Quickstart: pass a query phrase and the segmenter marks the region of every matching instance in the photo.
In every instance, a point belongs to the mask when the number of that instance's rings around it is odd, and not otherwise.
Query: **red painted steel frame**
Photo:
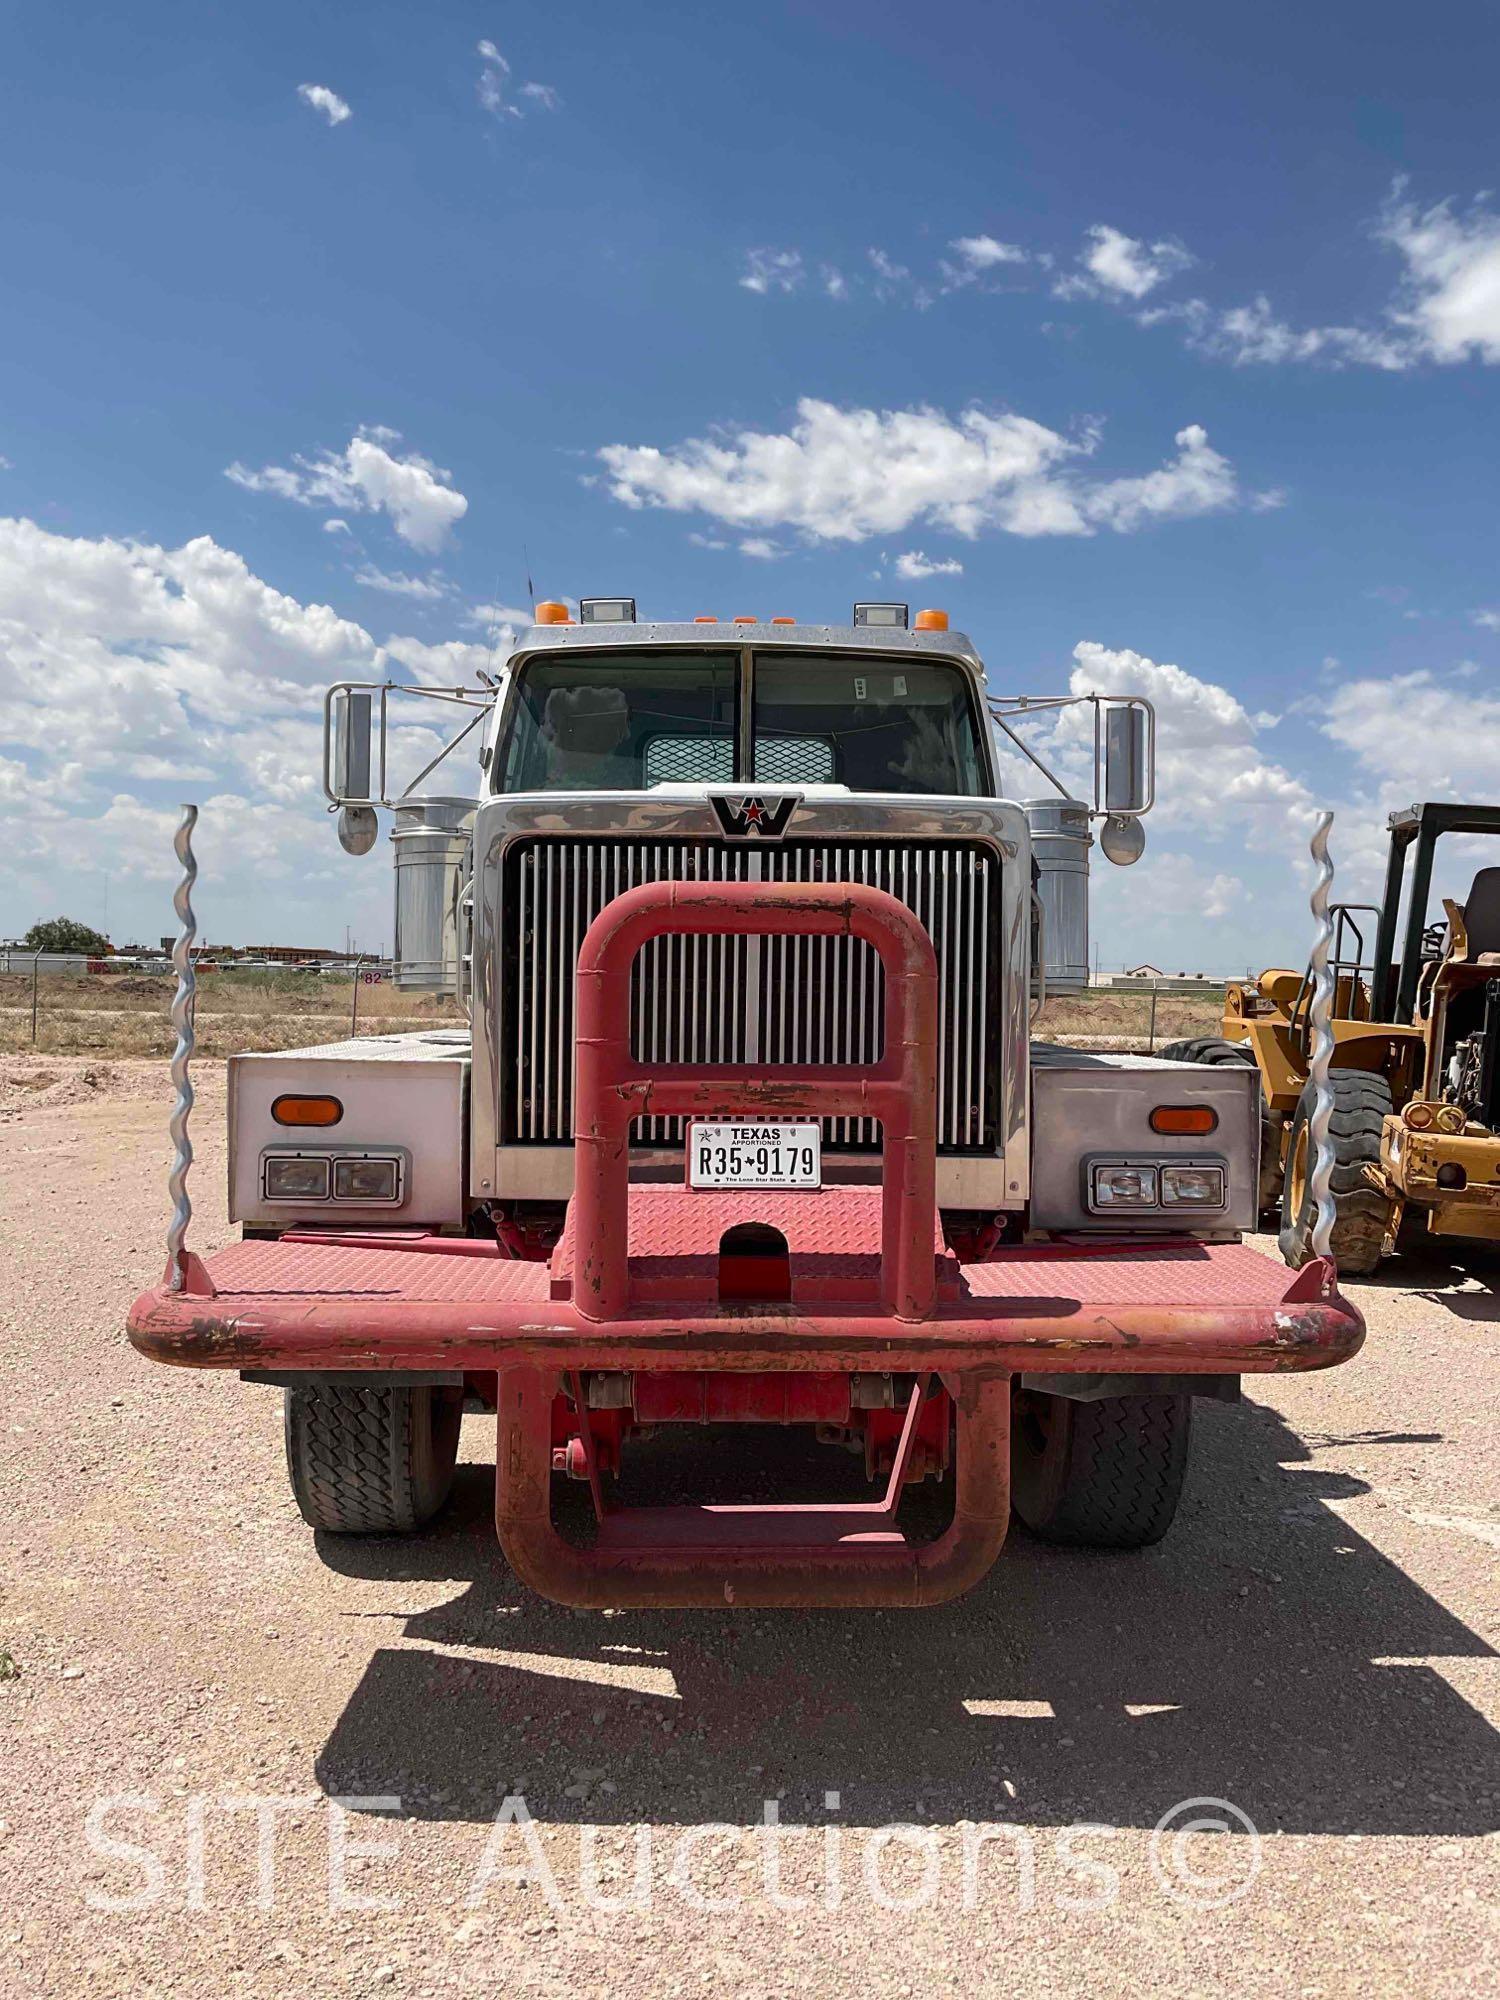
[[[879,1119],[883,1133],[882,1306],[899,1319],[919,1322],[931,1312],[936,1281],[932,1248],[936,1155],[937,967],[931,939],[912,911],[885,892],[863,884],[670,883],[643,884],[608,903],[584,936],[577,968],[574,1200],[579,1261],[574,1288],[579,1311],[592,1320],[618,1320],[631,1306],[627,1228],[630,1125],[641,1116]],[[875,1065],[643,1065],[630,1051],[630,990],[633,962],[642,945],[663,934],[849,935],[875,946],[885,969],[885,1051]]]
[[[714,1507],[636,1510],[604,1518],[597,1546],[585,1550],[562,1539],[551,1519],[550,1411],[555,1378],[540,1369],[507,1367],[500,1374],[496,1523],[506,1558],[519,1576],[545,1596],[579,1607],[682,1608],[743,1605],[789,1607],[930,1606],[955,1598],[978,1582],[992,1565],[1005,1539],[1009,1510],[1009,1378],[966,1379],[958,1386],[954,1516],[947,1530],[931,1543],[911,1544],[893,1523],[901,1466],[895,1468],[885,1501],[854,1506]]]
[[[934,1245],[936,965],[928,935],[904,905],[866,885],[675,884],[642,886],[609,904],[586,933],[578,968],[575,1191],[569,1268],[506,1260],[497,1245],[374,1231],[308,1233],[234,1245],[136,1302],[128,1326],[142,1353],[182,1365],[253,1368],[494,1370],[498,1378],[497,1527],[516,1572],[554,1599],[581,1605],[930,1604],[958,1594],[983,1575],[1003,1542],[1008,1511],[1010,1378],[1019,1370],[1213,1373],[1325,1368],[1358,1352],[1364,1329],[1325,1262],[1291,1275],[1244,1246],[1129,1242],[1023,1246],[947,1272],[939,1289]],[[862,1507],[708,1508],[610,1512],[604,1503],[579,1371],[937,1372],[956,1409],[955,1516],[932,1544],[910,1545],[893,1522],[918,1407],[913,1399],[886,1501]],[[791,1257],[792,1299],[772,1304],[698,1294],[692,1254],[629,1262],[631,1122],[652,1115],[763,1118],[848,1116],[879,1119],[884,1139],[878,1301],[856,1257]],[[629,1051],[630,968],[642,944],[669,931],[854,936],[873,944],[885,963],[886,1050],[874,1066],[641,1066]],[[570,1374],[600,1527],[594,1548],[567,1543],[550,1521],[554,1406],[562,1373]],[[635,1192],[647,1252],[664,1203],[707,1218],[700,1198],[681,1188]],[[799,1202],[838,1202],[851,1213],[862,1191],[827,1191]]]

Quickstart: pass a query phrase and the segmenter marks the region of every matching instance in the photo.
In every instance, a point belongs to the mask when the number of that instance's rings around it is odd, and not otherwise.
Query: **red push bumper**
[[[170,1364],[262,1370],[494,1372],[498,1382],[497,1522],[515,1571],[550,1597],[584,1605],[931,1604],[959,1594],[987,1571],[1003,1540],[1009,1508],[1009,1378],[1017,1373],[1214,1374],[1318,1369],[1349,1358],[1364,1339],[1361,1318],[1337,1293],[1332,1267],[1318,1262],[1296,1274],[1245,1246],[1182,1242],[1028,1246],[967,1266],[943,1249],[933,1210],[936,967],[926,933],[901,903],[864,886],[657,884],[618,898],[589,929],[579,961],[577,1179],[567,1229],[550,1266],[508,1259],[497,1243],[362,1233],[239,1243],[190,1268],[186,1287],[146,1292],[130,1312],[129,1335],[141,1353]],[[596,1371],[884,1372],[918,1377],[884,1501],[865,1507],[611,1511],[604,1503],[580,1376]],[[852,932],[877,946],[885,963],[885,1057],[868,1068],[645,1070],[628,1050],[629,965],[646,938],[680,930]],[[829,1188],[812,1195],[704,1195],[679,1187],[628,1187],[628,1129],[637,1116],[723,1114],[878,1117],[886,1163],[881,1188]],[[911,1544],[894,1524],[925,1382],[937,1377],[956,1408],[955,1519],[937,1542]],[[593,1548],[568,1544],[551,1524],[552,1404],[569,1377],[600,1523]],[[755,1304],[735,1296],[718,1250],[726,1225],[753,1220],[779,1230],[787,1243],[783,1299]]]

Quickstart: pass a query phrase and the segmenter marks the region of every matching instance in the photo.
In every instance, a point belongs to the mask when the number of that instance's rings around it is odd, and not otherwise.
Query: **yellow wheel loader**
[[[1334,904],[1332,1130],[1336,1148],[1334,1250],[1341,1272],[1365,1276],[1392,1250],[1403,1221],[1421,1211],[1431,1234],[1500,1241],[1500,867],[1480,867],[1462,902],[1442,898],[1443,918],[1428,922],[1434,850],[1442,835],[1500,835],[1500,807],[1427,803],[1392,814],[1385,892],[1380,906]],[[1228,986],[1220,1037],[1172,1043],[1159,1052],[1167,1058],[1198,1063],[1251,1063],[1258,1069],[1262,1088],[1261,1209],[1279,1212],[1281,1249],[1295,1267],[1310,1256],[1311,1215],[1307,1184],[1311,973],[1272,967],[1252,983]],[[1414,855],[1399,954],[1397,936],[1409,855]]]

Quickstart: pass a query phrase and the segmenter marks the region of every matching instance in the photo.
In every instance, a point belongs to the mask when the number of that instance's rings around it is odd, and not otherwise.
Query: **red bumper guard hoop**
[[[883,891],[861,884],[666,883],[629,890],[606,907],[584,935],[577,971],[574,1205],[578,1264],[574,1295],[581,1313],[594,1320],[617,1320],[632,1305],[627,1240],[630,1125],[641,1116],[803,1118],[851,1117],[880,1120],[883,1132],[881,1305],[900,1320],[925,1320],[933,1307],[938,973],[931,939],[911,910]],[[664,934],[850,935],[876,947],[885,971],[885,1054],[876,1065],[643,1065],[630,1049],[630,988],[633,963],[642,945]]]
[[[935,1213],[938,973],[931,939],[907,906],[867,885],[664,883],[629,890],[605,908],[584,936],[577,967],[573,1299],[585,1319],[617,1322],[642,1303],[629,1258],[631,1123],[643,1116],[877,1119],[883,1146],[879,1305],[898,1322],[928,1319],[936,1296]],[[957,1397],[956,1504],[950,1528],[931,1544],[911,1545],[895,1522],[929,1378],[915,1380],[884,1500],[855,1506],[792,1505],[610,1510],[603,1501],[581,1376],[571,1378],[598,1529],[595,1548],[581,1551],[557,1534],[550,1511],[551,1400],[546,1379],[535,1371],[506,1370],[499,1383],[500,1448],[508,1469],[497,1485],[497,1525],[507,1558],[527,1582],[574,1605],[685,1606],[721,1603],[793,1606],[901,1605],[939,1602],[970,1587],[994,1563],[1008,1524],[1009,1383],[972,1384]],[[875,947],[885,971],[884,1053],[875,1065],[645,1065],[630,1047],[631,969],[642,946],[663,934],[853,936]],[[759,1198],[747,1194],[741,1204],[750,1220]],[[848,1199],[831,1190],[808,1201]]]
[[[1322,1369],[1358,1352],[1364,1325],[1338,1293],[1332,1263],[1316,1259],[1294,1275],[1249,1246],[1162,1239],[1023,1244],[963,1266],[943,1249],[935,1209],[936,964],[928,934],[901,902],[865,884],[656,883],[630,891],[607,906],[585,935],[578,968],[575,1194],[552,1266],[508,1259],[500,1244],[398,1231],[301,1231],[216,1252],[189,1293],[163,1285],[137,1299],[128,1324],[138,1350],[166,1363],[262,1370],[445,1370],[497,1377],[497,1518],[502,1546],[516,1573],[551,1598],[581,1606],[937,1604],[982,1577],[1003,1544],[1009,1508],[1009,1403],[1015,1373],[1211,1374]],[[583,1377],[598,1369],[643,1375],[689,1371],[904,1373],[916,1378],[885,1499],[862,1506],[610,1510],[605,1504]],[[882,1059],[868,1066],[645,1066],[629,1048],[631,966],[642,945],[667,933],[849,935],[871,943],[885,963],[886,1031]],[[849,1117],[879,1119],[884,1147],[884,1185],[761,1196],[629,1184],[629,1128],[640,1116]],[[954,1521],[936,1542],[910,1544],[894,1523],[925,1391],[936,1380],[956,1407]],[[788,1241],[789,1300],[759,1303],[720,1294],[718,1248],[726,1222],[774,1222]],[[552,1524],[553,1411],[567,1392],[599,1520],[593,1547],[570,1544]]]

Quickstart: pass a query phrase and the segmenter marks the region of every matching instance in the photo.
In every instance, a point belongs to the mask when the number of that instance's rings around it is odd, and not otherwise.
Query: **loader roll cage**
[[[1367,959],[1364,932],[1356,920],[1358,915],[1381,917],[1379,906],[1340,903],[1329,906],[1334,933],[1327,967],[1333,976],[1332,1017],[1352,1021],[1371,1020],[1374,985],[1374,959]],[[1305,1050],[1311,1041],[1311,1008],[1315,983],[1311,963],[1304,974],[1289,1016],[1289,1030],[1296,1044]]]
[[[1445,833],[1500,835],[1500,806],[1424,803],[1390,814],[1390,843],[1386,879],[1375,946],[1372,980],[1372,1011],[1375,1019],[1408,1024],[1413,1023],[1424,957],[1424,946],[1435,846]],[[1399,961],[1394,956],[1408,851],[1416,848],[1409,886],[1403,942]]]

